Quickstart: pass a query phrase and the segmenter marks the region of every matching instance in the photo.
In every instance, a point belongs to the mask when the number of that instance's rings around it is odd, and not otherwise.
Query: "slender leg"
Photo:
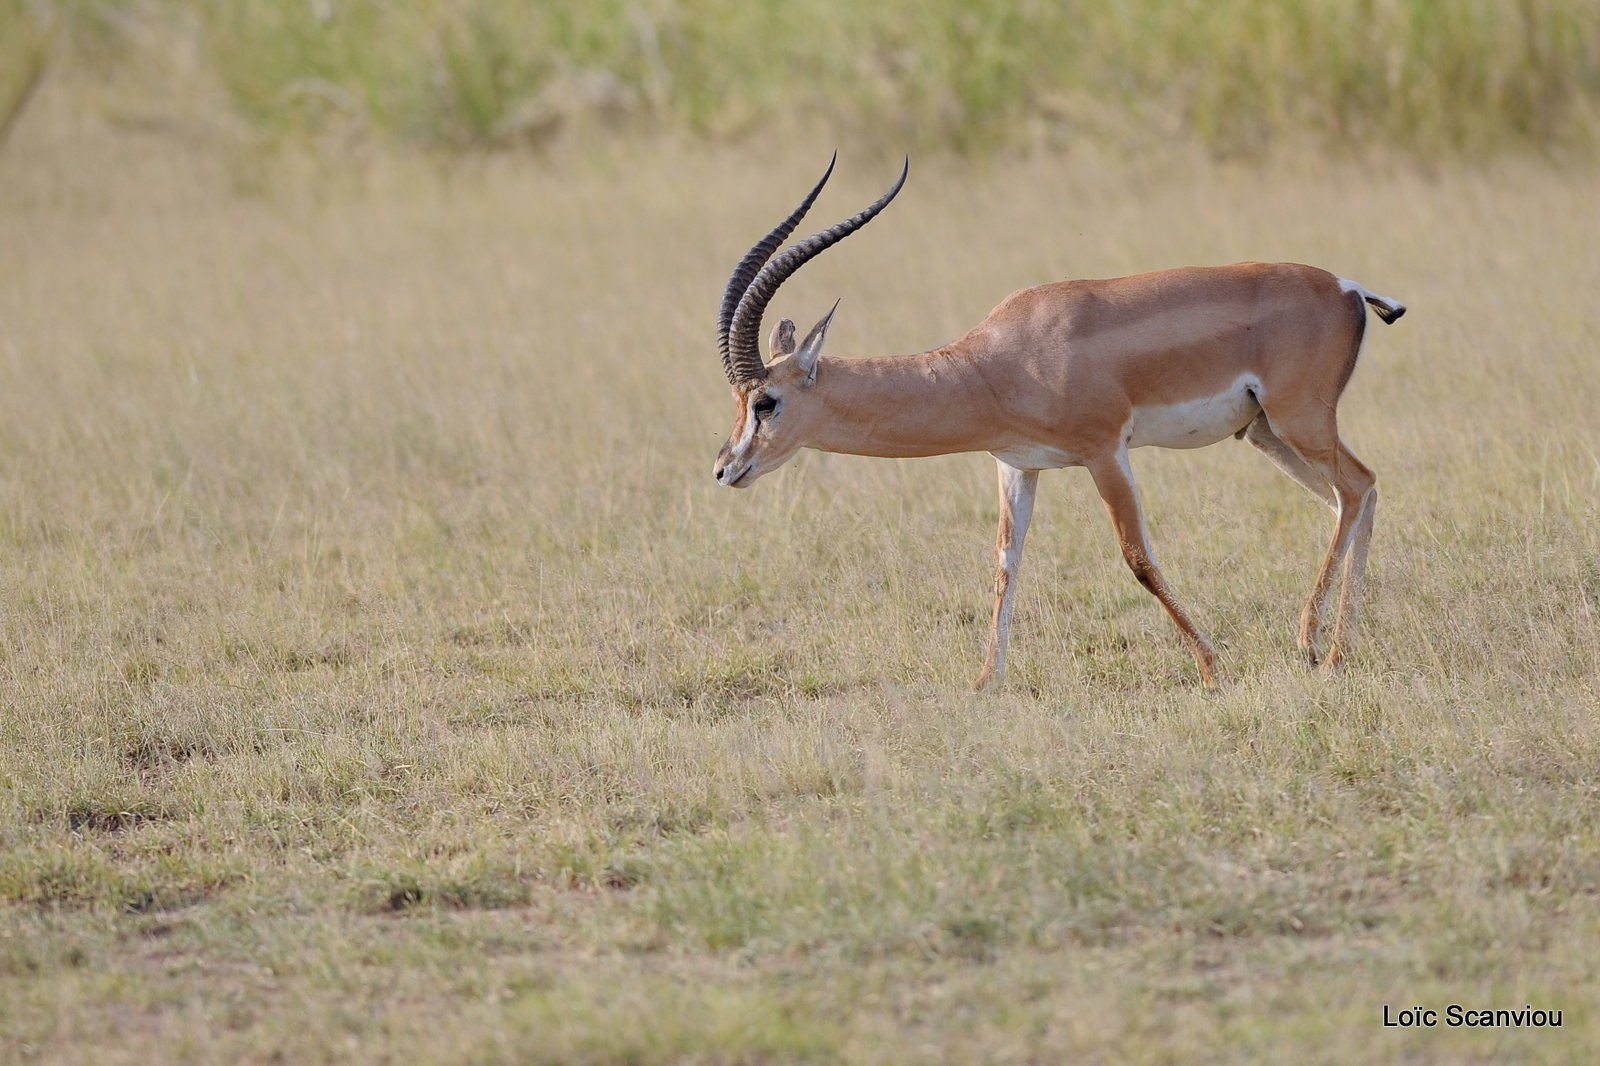
[[[1329,483],[1318,474],[1272,431],[1266,415],[1262,412],[1246,427],[1245,438],[1281,470],[1332,509],[1337,509],[1337,499]]]
[[[1340,670],[1354,651],[1360,603],[1364,587],[1364,577],[1378,495],[1375,483],[1369,485],[1362,499],[1348,551],[1344,558],[1338,614],[1332,641],[1322,667],[1326,672]],[[1341,467],[1357,468],[1372,473],[1340,442]]]
[[[1344,574],[1356,578],[1357,588],[1341,593],[1340,621],[1336,628],[1336,641],[1342,634],[1347,642],[1322,663],[1327,671],[1337,669],[1351,652],[1348,643],[1354,637],[1354,613],[1358,607],[1373,508],[1376,501],[1376,476],[1340,442],[1331,410],[1299,421],[1275,418],[1271,430],[1294,454],[1332,488],[1337,516],[1333,534],[1301,616],[1298,644],[1310,664],[1316,665],[1322,658],[1317,645],[1336,569],[1348,560]],[[1359,564],[1350,555],[1359,531],[1363,531]]]
[[[976,689],[1002,685],[1004,678],[1006,653],[1016,582],[1025,537],[1033,509],[1039,471],[1017,469],[997,460],[999,480],[999,518],[995,552],[996,564],[992,626],[985,662],[975,684]]]
[[[1124,446],[1114,455],[1089,467],[1097,489],[1110,515],[1124,558],[1137,580],[1159,600],[1177,626],[1185,644],[1193,655],[1205,686],[1215,690],[1221,675],[1217,655],[1209,640],[1194,624],[1178,601],[1156,565],[1146,532],[1127,454]]]

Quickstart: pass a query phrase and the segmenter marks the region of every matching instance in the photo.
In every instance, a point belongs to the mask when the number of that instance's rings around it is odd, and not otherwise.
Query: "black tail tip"
[[[1405,314],[1407,309],[1405,305],[1375,297],[1368,296],[1366,301],[1385,324],[1393,324]]]

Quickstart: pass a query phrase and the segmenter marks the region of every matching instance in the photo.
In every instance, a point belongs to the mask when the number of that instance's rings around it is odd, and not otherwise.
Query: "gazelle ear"
[[[838,308],[837,299],[833,307],[810,331],[795,356],[797,366],[805,373],[807,382],[814,380],[817,362],[825,339],[825,335],[832,318]]]
[[[795,325],[793,321],[783,317],[775,326],[770,336],[769,346],[771,359],[792,354],[795,349]]]

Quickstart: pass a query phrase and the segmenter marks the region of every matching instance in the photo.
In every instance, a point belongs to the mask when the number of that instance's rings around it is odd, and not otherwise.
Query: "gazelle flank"
[[[1216,650],[1185,609],[1155,562],[1127,454],[1136,447],[1197,448],[1231,437],[1245,439],[1335,512],[1334,531],[1300,618],[1297,643],[1310,664],[1337,671],[1352,654],[1377,494],[1375,474],[1343,443],[1335,409],[1362,350],[1368,304],[1386,324],[1405,313],[1404,305],[1316,267],[1282,263],[1180,268],[1105,280],[1060,281],[1014,292],[967,334],[942,347],[916,355],[844,359],[821,355],[832,310],[796,345],[794,323],[781,319],[770,336],[770,363],[761,359],[758,342],[763,313],[779,286],[809,260],[870,221],[897,195],[907,173],[864,211],[773,256],[815,200],[832,171],[832,163],[797,208],[743,257],[727,284],[719,314],[719,349],[736,405],[734,426],[713,467],[719,484],[746,489],[802,448],[880,457],[914,457],[973,451],[989,452],[999,464],[999,513],[992,623],[978,688],[1002,682],[1018,572],[1041,469],[1085,466],[1104,502],[1127,565],[1170,615],[1208,688],[1222,680]],[[1342,586],[1326,650],[1321,637],[1337,569]]]

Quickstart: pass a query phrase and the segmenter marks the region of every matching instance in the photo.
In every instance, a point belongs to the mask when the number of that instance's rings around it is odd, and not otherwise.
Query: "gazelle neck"
[[[916,355],[872,358],[820,358],[813,398],[820,408],[805,445],[823,451],[894,458],[919,457],[970,451],[983,451],[1006,446],[999,436],[1007,422],[992,390],[987,388],[972,357],[951,345]]]

